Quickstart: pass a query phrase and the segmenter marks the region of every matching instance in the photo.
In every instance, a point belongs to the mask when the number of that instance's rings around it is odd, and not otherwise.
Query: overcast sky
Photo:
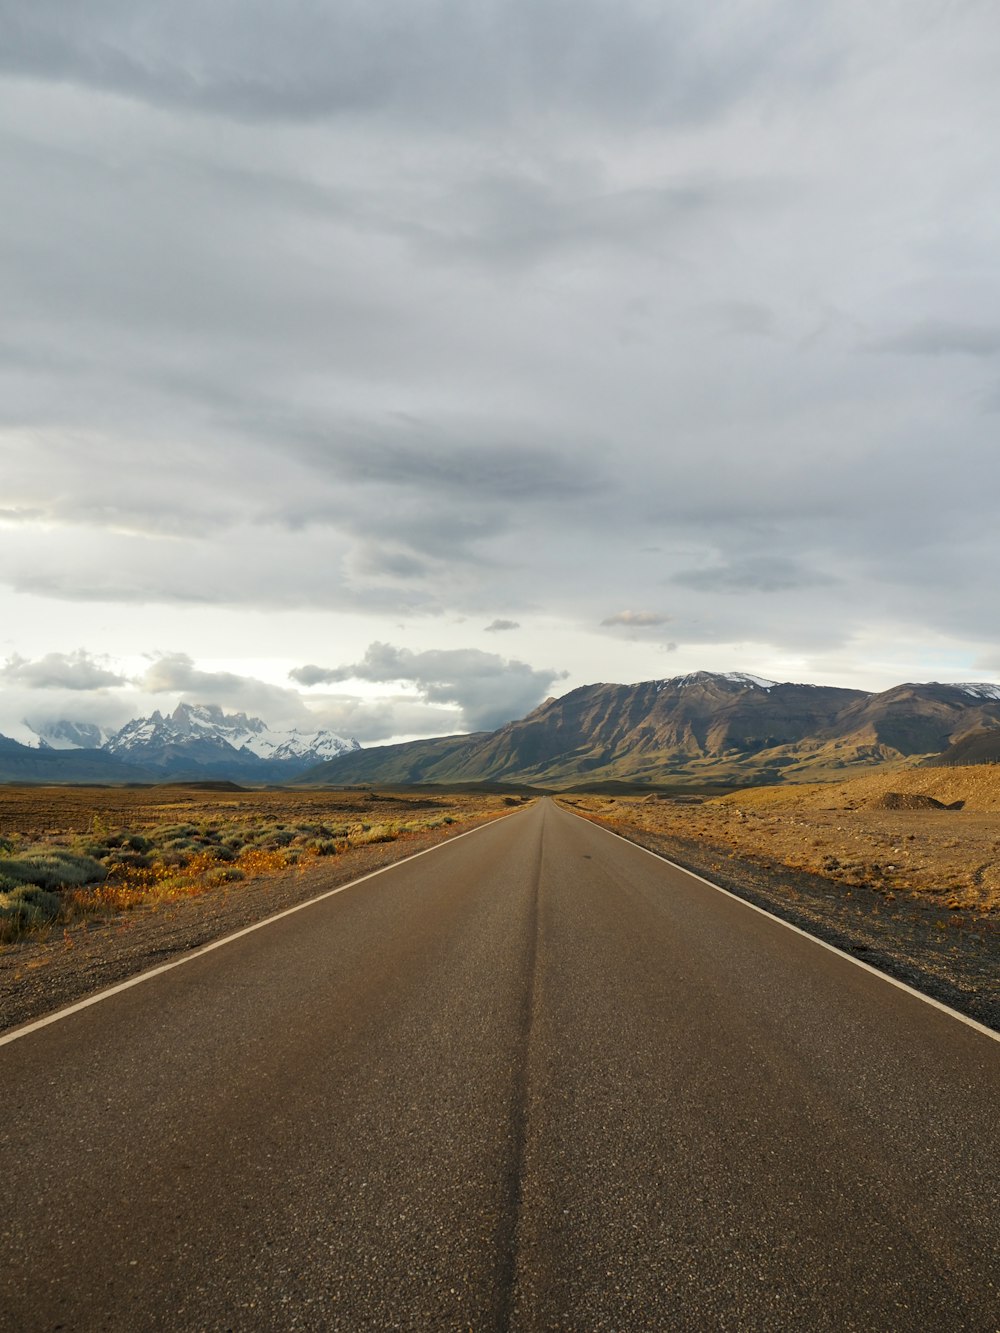
[[[904,680],[1000,678],[1000,266],[1000,17],[994,0],[576,0],[171,1],[0,0],[0,732],[24,738],[23,722],[61,716],[110,724],[184,698],[254,711],[274,723],[322,721],[365,742],[495,726],[551,695],[596,680],[636,681],[706,668],[876,689]]]

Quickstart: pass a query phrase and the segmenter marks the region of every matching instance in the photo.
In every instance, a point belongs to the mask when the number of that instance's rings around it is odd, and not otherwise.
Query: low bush
[[[12,940],[29,930],[36,929],[54,920],[60,912],[61,901],[58,895],[35,885],[22,884],[0,892],[0,941]]]
[[[206,883],[211,886],[216,886],[227,883],[245,880],[246,876],[245,872],[238,867],[231,865],[223,865],[209,872],[206,876]]]
[[[152,858],[140,852],[123,848],[111,851],[105,859],[105,865],[109,871],[125,867],[136,869],[149,869],[154,863]]]
[[[167,841],[173,838],[189,838],[199,833],[196,825],[189,823],[163,824],[158,831],[161,839]]]
[[[0,857],[0,875],[7,879],[48,889],[77,886],[104,879],[107,873],[105,867],[96,859],[81,853],[56,848],[42,851],[27,851],[16,857]]]
[[[351,836],[351,844],[357,846],[395,841],[398,836],[398,831],[396,827],[391,825],[375,825]]]

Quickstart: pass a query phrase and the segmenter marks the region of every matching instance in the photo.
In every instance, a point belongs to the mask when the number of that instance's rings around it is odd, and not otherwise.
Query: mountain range
[[[547,700],[524,718],[495,730],[366,748],[328,731],[277,730],[244,713],[226,714],[219,706],[179,704],[172,714],[135,719],[111,735],[92,724],[64,720],[36,728],[37,744],[30,747],[0,736],[0,782],[147,782],[200,779],[324,785],[495,782],[565,787],[586,783],[689,784],[823,780],[878,766],[1000,761],[1000,686],[988,683],[900,685],[879,693],[835,687],[773,682],[747,673],[697,673],[631,685],[594,683]]]
[[[277,730],[244,713],[227,714],[217,706],[180,703],[170,715],[155,711],[151,716],[132,720],[110,734],[95,725],[63,719],[34,727],[38,742],[31,747],[0,736],[0,781],[111,782],[216,779],[268,783],[288,781],[316,764],[358,749],[358,743],[326,730],[303,732],[296,729]]]
[[[312,783],[508,782],[557,787],[603,782],[656,783],[771,782],[826,779],[877,766],[956,761],[964,753],[1000,755],[1000,686],[989,684],[904,684],[880,693],[833,687],[774,682],[742,673],[698,673],[631,685],[593,684],[547,700],[530,714],[495,731],[362,749],[311,769],[297,781]]]

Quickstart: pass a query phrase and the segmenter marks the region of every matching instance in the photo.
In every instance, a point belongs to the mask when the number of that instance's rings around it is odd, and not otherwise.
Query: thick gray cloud
[[[370,644],[362,661],[331,668],[308,665],[291,670],[291,678],[306,687],[355,680],[384,684],[411,683],[422,699],[431,704],[457,705],[461,710],[463,726],[470,730],[492,729],[529,711],[543,699],[554,682],[565,676],[565,672],[535,669],[523,662],[474,649],[434,650],[417,653],[381,641]]]
[[[462,6],[444,1],[416,6],[404,0],[349,7],[314,0],[290,10],[265,4],[175,3],[167,9],[121,0],[92,0],[85,9],[65,0],[8,12],[0,69],[108,89],[159,105],[191,107],[254,120],[306,120],[350,114],[392,113],[448,121],[459,104],[467,120],[509,120],[552,103],[591,118],[698,118],[730,104],[763,78],[793,86],[824,76],[840,61],[836,44],[823,46],[821,15],[807,20],[793,0],[758,4],[748,24],[743,5],[722,2],[710,15],[682,0],[652,6],[625,0],[611,12],[597,0],[581,0],[570,13],[554,0],[483,0]]]
[[[16,655],[11,656],[0,669],[0,680],[5,684],[31,689],[45,689],[89,691],[127,684],[123,675],[97,660],[84,650],[69,653],[52,652],[32,661]]]
[[[877,346],[880,350],[926,356],[961,355],[980,357],[997,357],[1000,353],[1000,326],[988,326],[953,323],[946,321],[929,321],[893,337],[884,339]]]
[[[391,433],[343,421],[321,428],[281,419],[262,422],[264,436],[323,476],[334,476],[341,485],[348,482],[405,492],[412,491],[465,502],[474,499],[502,504],[556,501],[570,503],[606,480],[589,459],[567,476],[564,451],[538,440],[529,445],[517,437],[517,426],[508,427],[508,438],[495,439],[498,427],[481,419],[455,423],[397,419],[391,423]]]
[[[484,627],[485,632],[494,633],[512,631],[520,628],[520,623],[509,619],[497,618]]]
[[[5,651],[36,661],[77,643],[131,658],[167,641],[201,662],[212,625],[225,625],[246,664],[198,685],[218,701],[254,697],[254,654],[272,655],[274,616],[296,625],[276,678],[293,662],[359,660],[372,640],[404,644],[411,653],[466,650],[453,625],[517,623],[521,656],[570,670],[572,682],[660,673],[665,604],[679,671],[714,661],[761,672],[876,668],[918,678],[989,656],[1000,643],[995,603],[1000,178],[995,135],[1000,28],[983,3],[743,0],[556,4],[554,0],[349,6],[51,0],[34,6],[0,2],[0,171],[7,186],[0,216],[0,599]],[[368,730],[418,722],[393,706],[361,701]],[[449,702],[415,701],[456,717],[463,673],[455,671]],[[511,710],[547,687],[540,680],[502,695]],[[157,611],[193,639],[156,631]],[[470,694],[468,718],[499,715]],[[295,708],[294,690],[260,706]]]
[[[468,181],[447,220],[411,232],[411,238],[430,258],[450,262],[465,259],[500,268],[536,267],[546,262],[586,262],[639,249],[668,261],[671,251],[686,242],[692,233],[735,210],[763,208],[782,196],[788,186],[773,181],[742,182],[692,179],[648,188],[615,188],[602,169],[575,164],[563,173],[557,168],[544,177],[533,171]]]
[[[674,583],[697,590],[725,592],[740,594],[751,592],[777,593],[797,588],[826,585],[833,581],[830,575],[821,570],[808,569],[793,559],[783,556],[756,555],[742,561],[699,569],[678,571],[673,577]]]
[[[671,617],[663,613],[647,611],[624,610],[605,617],[600,623],[605,627],[646,628],[660,627],[670,622]]]

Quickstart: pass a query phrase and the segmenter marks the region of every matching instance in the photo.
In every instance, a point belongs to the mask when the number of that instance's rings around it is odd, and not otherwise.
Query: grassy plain
[[[119,913],[251,884],[296,866],[304,868],[326,858],[359,858],[360,850],[375,844],[422,839],[439,829],[441,836],[504,812],[518,798],[494,793],[459,793],[224,789],[187,786],[141,788],[0,786],[0,944],[100,915]]]

